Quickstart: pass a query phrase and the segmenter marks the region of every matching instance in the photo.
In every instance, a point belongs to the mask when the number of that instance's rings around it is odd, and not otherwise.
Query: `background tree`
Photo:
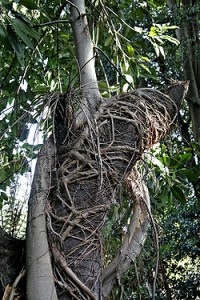
[[[174,20],[179,27],[176,31],[177,38],[180,40],[182,49],[183,65],[184,78],[191,81],[190,88],[189,101],[190,113],[192,121],[193,131],[194,137],[196,141],[199,141],[200,123],[200,101],[199,92],[200,88],[199,79],[199,65],[198,56],[200,44],[199,37],[199,1],[168,1],[169,6],[172,12]]]
[[[112,116],[117,109],[117,102],[121,98],[115,98],[116,106],[113,110],[112,102],[105,108],[102,99],[98,101],[99,96],[95,78],[93,65],[90,79],[85,76],[85,70],[94,62],[92,52],[87,51],[86,55],[91,55],[91,60],[84,56],[85,60],[81,62],[81,54],[78,55],[80,69],[78,73],[75,66],[74,43],[69,34],[70,30],[68,5],[41,1],[36,4],[29,1],[21,1],[17,4],[4,0],[2,10],[1,38],[4,44],[2,51],[3,62],[1,70],[4,80],[1,94],[3,115],[1,124],[2,128],[2,190],[1,199],[9,203],[10,215],[10,224],[7,223],[7,230],[12,230],[13,236],[18,229],[21,205],[17,205],[14,194],[17,171],[23,173],[29,168],[28,162],[38,150],[39,146],[34,146],[24,142],[27,137],[30,125],[40,120],[46,138],[53,129],[53,141],[57,140],[58,153],[49,138],[40,155],[37,168],[39,172],[33,186],[37,192],[32,189],[32,202],[43,204],[48,195],[49,202],[45,209],[48,221],[48,228],[51,251],[53,255],[53,272],[51,268],[49,256],[45,249],[37,246],[38,252],[33,252],[32,260],[37,263],[34,257],[44,261],[35,266],[32,275],[28,275],[32,281],[29,285],[30,297],[39,298],[32,292],[39,292],[42,299],[56,293],[51,288],[54,284],[51,273],[55,274],[58,297],[64,297],[63,290],[79,293],[79,299],[84,294],[93,297],[88,287],[97,295],[101,292],[99,282],[95,280],[96,285],[92,289],[94,277],[99,273],[99,238],[94,229],[97,224],[101,224],[106,212],[100,201],[92,213],[88,208],[92,206],[88,194],[95,195],[95,190],[101,186],[101,181],[91,181],[89,186],[82,184],[82,201],[77,201],[85,210],[78,213],[73,206],[65,207],[65,212],[72,215],[72,220],[65,220],[58,203],[63,200],[63,185],[57,185],[60,174],[67,177],[67,172],[71,173],[76,162],[76,170],[80,166],[85,173],[81,179],[85,182],[85,174],[91,178],[96,178],[92,170],[98,169],[98,174],[106,170],[101,167],[101,156],[93,143],[89,146],[87,135],[98,143],[110,145],[115,141],[114,137],[108,142],[104,125],[100,125],[104,132],[104,140],[96,141],[96,137],[101,136],[97,129],[100,124],[111,124],[110,133],[117,127],[117,135],[120,131],[117,126],[122,127],[122,123],[117,123]],[[97,72],[101,94],[107,97],[122,91],[126,92],[139,85],[152,85],[159,86],[160,79],[157,75],[158,68],[168,69],[164,64],[164,41],[178,42],[167,34],[167,30],[173,29],[173,26],[155,24],[160,12],[168,7],[161,7],[159,1],[121,2],[117,5],[111,2],[92,1],[87,3],[87,16],[89,20],[89,28],[94,37],[96,53],[98,53]],[[81,262],[78,270],[79,276],[85,284],[81,284],[63,261],[63,253],[73,246],[75,236],[82,240],[82,233],[88,242],[80,249],[86,249],[91,256]],[[118,219],[119,229],[126,228],[127,220],[134,216],[133,209],[137,210],[129,200],[130,196],[125,191],[121,194],[127,199],[114,206],[119,209],[122,204],[122,214],[110,211],[109,220]],[[172,194],[179,200],[185,197],[174,185],[178,177],[173,179],[164,172],[160,186],[162,190],[162,181],[165,188],[163,193],[157,193],[158,198],[172,199]],[[40,228],[33,226],[35,233],[42,234],[45,242],[45,214],[38,214],[33,205],[29,210],[37,214],[33,222]],[[55,169],[64,162],[61,158],[64,152],[69,154],[69,149],[61,150],[61,145],[67,136],[66,144],[72,148],[67,163],[71,168],[64,173],[62,168],[55,178]],[[187,163],[184,171],[188,185],[197,186],[198,174],[196,162],[192,169],[193,174],[187,172]],[[38,287],[43,281],[35,282],[41,274],[41,265],[45,274],[47,288],[33,290],[33,283]],[[117,279],[119,287],[116,291],[116,298],[123,292],[118,274],[114,271],[110,289]],[[89,161],[96,151],[96,165],[82,165],[83,157],[88,159],[89,148]],[[72,194],[73,190],[81,190],[80,186],[70,182],[70,189],[64,185],[65,193]],[[51,176],[55,183],[49,193],[50,182],[48,177],[49,163],[54,167]],[[61,231],[68,238],[67,249],[62,249],[63,243],[59,242]],[[74,6],[75,19],[79,20],[83,8],[77,9],[79,1]],[[12,183],[13,196],[6,199],[8,183]],[[191,156],[198,154],[198,144],[192,144]],[[96,108],[100,106],[109,115],[108,120],[101,116],[102,112]],[[147,106],[148,100],[156,95],[148,94],[143,100]],[[85,80],[78,88],[77,74],[81,74],[80,79]],[[124,233],[115,231],[118,242]],[[155,294],[155,280],[151,283],[152,275],[147,281],[154,286],[153,294]],[[70,143],[79,140],[79,144],[74,149]],[[60,225],[66,221],[70,223],[67,229]],[[95,124],[91,121],[90,110],[95,117]],[[83,274],[85,263],[90,270]],[[124,107],[131,109],[126,98],[126,105],[123,101]],[[123,122],[124,132],[130,131]],[[13,55],[6,55],[9,51],[15,50]],[[131,159],[124,154],[123,161]],[[165,182],[172,183],[167,190]],[[80,256],[80,252],[76,251],[74,258]],[[85,127],[84,139],[80,134]],[[140,183],[140,192],[144,195],[144,191]],[[141,222],[141,215],[137,215],[139,224]],[[72,260],[67,265],[78,264]],[[132,101],[139,96],[132,94]],[[160,176],[159,168],[154,175]],[[140,236],[145,238],[145,229]],[[61,51],[67,47],[72,51]],[[157,142],[154,137],[149,143]],[[109,153],[104,153],[112,161]],[[87,188],[87,198],[83,195]],[[85,224],[88,231],[82,230]],[[66,273],[71,280],[67,282]],[[81,110],[77,111],[81,101]],[[41,243],[46,248],[48,244]],[[93,50],[89,42],[89,49]],[[114,171],[118,167],[114,164]],[[140,246],[136,254],[140,253]],[[66,69],[66,60],[69,68]],[[140,113],[137,117],[141,120]],[[129,282],[128,276],[125,282]],[[42,115],[43,110],[46,115]],[[55,200],[60,195],[60,199]]]

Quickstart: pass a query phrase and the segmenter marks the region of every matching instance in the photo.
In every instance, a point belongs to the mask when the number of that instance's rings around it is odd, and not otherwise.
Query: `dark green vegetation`
[[[199,163],[200,155],[200,60],[199,15],[200,1],[97,1],[86,1],[87,13],[90,32],[94,40],[96,59],[96,69],[100,91],[103,97],[110,97],[140,87],[152,87],[162,90],[169,84],[169,80],[191,80],[189,92],[180,109],[179,122],[173,133],[169,135],[157,145],[143,158],[144,162],[141,167],[150,192],[154,221],[152,220],[148,238],[142,253],[133,263],[129,271],[116,283],[116,287],[110,295],[110,299],[151,299],[156,281],[156,299],[199,299],[199,246],[198,235],[199,229],[200,169]],[[0,38],[1,42],[0,53],[1,57],[0,66],[0,136],[0,191],[1,225],[12,237],[20,237],[24,235],[23,214],[24,198],[16,195],[20,175],[27,175],[31,170],[31,160],[36,157],[41,143],[27,141],[30,130],[34,126],[43,133],[45,139],[51,131],[54,123],[50,110],[53,105],[50,100],[56,99],[55,94],[70,91],[75,92],[79,91],[77,62],[75,56],[75,47],[69,17],[69,1],[15,1],[3,0],[0,9]],[[120,203],[114,205],[108,216],[104,231],[104,246],[105,266],[114,257],[126,231],[133,206],[123,194]],[[157,262],[159,252],[159,265]]]

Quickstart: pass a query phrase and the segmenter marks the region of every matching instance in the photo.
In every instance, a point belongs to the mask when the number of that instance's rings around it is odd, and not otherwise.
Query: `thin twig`
[[[68,23],[69,25],[70,21],[68,20],[54,20],[52,21],[51,21],[43,23],[33,26],[33,27],[37,27],[35,28],[39,27],[50,26],[56,24],[64,23]]]

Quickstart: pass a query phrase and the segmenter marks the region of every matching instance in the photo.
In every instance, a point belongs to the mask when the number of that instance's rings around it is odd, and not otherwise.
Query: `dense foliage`
[[[78,69],[76,64],[74,44],[69,19],[69,1],[42,1],[20,0],[16,1],[2,0],[0,10],[0,36],[1,44],[0,53],[1,57],[0,68],[1,81],[0,88],[0,192],[1,224],[12,236],[20,236],[19,231],[23,231],[25,202],[17,191],[21,182],[21,175],[28,176],[31,170],[31,161],[36,157],[41,145],[43,137],[47,136],[51,130],[53,120],[49,112],[52,98],[55,93],[78,89]],[[143,253],[113,293],[111,299],[131,299],[149,299],[152,294],[152,287],[155,281],[156,268],[158,268],[157,281],[157,299],[198,299],[199,269],[198,255],[200,247],[197,236],[199,229],[198,221],[200,190],[199,186],[200,170],[199,162],[200,154],[200,144],[194,140],[188,103],[184,101],[179,116],[181,127],[177,127],[171,137],[167,138],[144,157],[143,172],[151,194],[153,218],[150,237],[145,246]],[[184,79],[184,44],[177,41],[175,31],[185,17],[194,20],[199,7],[198,1],[186,10],[185,6],[180,5],[172,15],[166,1],[108,1],[96,0],[87,2],[89,24],[96,51],[96,67],[100,90],[104,98],[142,86],[161,88],[171,79],[180,80]],[[122,195],[121,203],[110,212],[104,231],[105,241],[105,264],[113,257],[126,229],[132,206]],[[34,136],[38,131],[42,132],[40,140]],[[161,255],[157,266],[158,250]]]

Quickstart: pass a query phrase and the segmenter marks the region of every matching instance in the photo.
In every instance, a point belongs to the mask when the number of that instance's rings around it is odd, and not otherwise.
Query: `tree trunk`
[[[91,114],[94,114],[100,99],[100,94],[97,81],[95,69],[95,59],[94,46],[90,34],[86,15],[85,6],[85,0],[72,0],[73,5],[70,6],[71,10],[71,18],[70,18],[72,26],[74,37],[77,56],[78,69],[79,71],[80,87],[82,99],[81,100],[81,108],[78,112],[76,119],[76,126],[80,126],[86,119],[91,117]]]
[[[26,259],[27,293],[27,300],[34,300],[36,299],[41,300],[50,300],[48,299],[56,300],[57,298],[52,270],[51,262],[47,238],[46,217],[47,201],[50,190],[51,179],[51,171],[53,168],[52,162],[54,161],[55,149],[51,139],[49,139],[40,152],[37,163],[29,201],[28,212],[28,218],[26,240]]]
[[[182,7],[185,12],[185,17],[181,19],[180,28],[176,30],[177,37],[181,43],[183,48],[183,52],[184,62],[183,66],[185,79],[190,81],[190,84],[188,96],[188,102],[189,104],[192,123],[194,137],[197,142],[200,138],[200,69],[199,54],[200,56],[199,22],[200,13],[199,12],[198,1],[193,1],[183,0],[182,3]],[[171,10],[176,14],[178,14],[177,1],[173,0],[168,0],[168,4]]]

